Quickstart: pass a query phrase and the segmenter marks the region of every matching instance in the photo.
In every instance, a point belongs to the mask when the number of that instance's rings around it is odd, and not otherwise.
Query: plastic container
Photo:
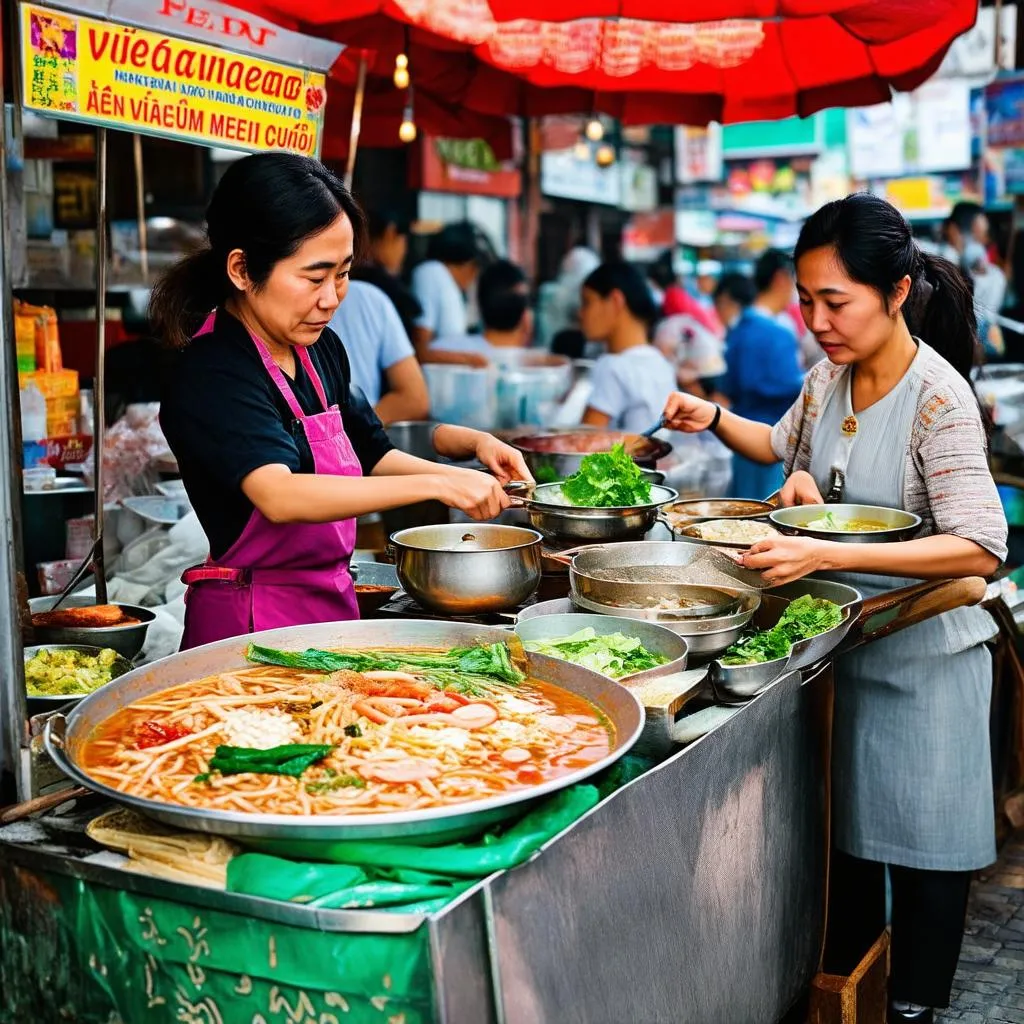
[[[46,458],[46,448],[43,442],[47,435],[47,411],[46,400],[39,388],[32,382],[20,391],[21,421],[23,448],[23,468],[28,470],[37,465]]]

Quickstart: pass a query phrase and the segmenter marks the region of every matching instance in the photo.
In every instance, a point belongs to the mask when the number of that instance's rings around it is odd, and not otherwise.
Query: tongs
[[[56,600],[47,611],[55,611],[63,602],[81,583],[92,568],[97,559],[97,553],[102,550],[103,538],[102,535],[96,537],[89,551],[69,582],[64,588]],[[98,594],[98,599],[106,596]]]
[[[656,433],[666,427],[666,421],[663,416],[658,422],[651,427],[641,433],[640,436],[650,439]]]

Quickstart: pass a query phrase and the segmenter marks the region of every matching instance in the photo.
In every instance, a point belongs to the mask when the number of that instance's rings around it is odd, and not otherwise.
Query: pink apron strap
[[[264,366],[286,401],[290,409],[297,419],[301,420],[306,417],[295,396],[293,390],[285,374],[273,359],[267,346],[258,336],[249,331],[251,338],[259,353]],[[309,376],[325,412],[329,409],[326,394],[321,380],[306,349],[300,346],[296,346],[298,358]]]
[[[298,353],[298,357],[311,380],[324,410],[327,411],[329,407],[324,387],[306,347],[300,346],[297,349]]]

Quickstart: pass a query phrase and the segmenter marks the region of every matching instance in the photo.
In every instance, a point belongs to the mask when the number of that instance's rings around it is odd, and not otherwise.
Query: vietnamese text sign
[[[23,105],[37,112],[94,124],[249,151],[283,150],[316,157],[320,148],[326,94],[325,75],[142,29],[93,19],[32,4],[21,5]]]

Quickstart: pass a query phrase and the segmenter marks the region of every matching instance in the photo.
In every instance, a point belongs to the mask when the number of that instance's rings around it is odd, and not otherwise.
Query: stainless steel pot
[[[621,633],[639,640],[646,650],[667,659],[664,665],[618,678],[618,682],[639,682],[686,670],[688,647],[685,639],[672,631],[654,623],[598,614],[542,614],[540,616],[519,619],[514,630],[523,642],[544,641],[572,635],[589,627],[599,636]]]
[[[488,524],[447,524],[412,528],[398,532],[391,537],[398,577],[405,591],[425,608],[442,614],[469,615],[510,610],[521,604],[538,588],[541,577],[541,534],[526,528]]]
[[[67,715],[59,714],[48,720],[44,734],[45,747],[59,768],[79,784],[157,819],[185,829],[231,836],[256,845],[307,843],[303,855],[329,860],[331,842],[356,839],[405,838],[445,842],[518,813],[538,799],[574,784],[611,765],[631,748],[642,731],[645,712],[635,696],[626,688],[599,674],[558,660],[526,655],[528,672],[536,679],[559,686],[596,704],[615,730],[611,752],[603,760],[531,789],[517,791],[496,798],[426,810],[351,816],[265,815],[191,808],[126,795],[88,776],[82,765],[82,752],[97,728],[124,706],[175,685],[246,667],[245,651],[249,641],[273,648],[446,648],[507,641],[510,633],[501,628],[418,620],[396,622],[366,621],[318,624],[274,630],[241,638],[233,638],[184,652],[126,674],[83,700]]]
[[[38,644],[46,646],[55,645],[83,646],[113,649],[131,661],[142,651],[150,623],[156,618],[155,613],[151,609],[112,601],[129,616],[140,621],[134,624],[98,628],[82,627],[32,627]],[[30,599],[29,609],[32,614],[49,611],[58,599],[56,595]],[[94,597],[68,597],[61,604],[61,608],[91,607],[97,603]]]
[[[623,443],[631,456],[639,466],[651,469],[672,451],[672,446],[664,441],[635,434],[606,430],[602,428],[573,427],[561,430],[548,431],[514,437],[508,442],[522,453],[528,466],[538,483],[548,483],[564,479],[578,471],[583,458],[592,452],[609,451],[617,443]]]
[[[547,539],[589,542],[598,542],[641,538],[656,524],[661,505],[674,501],[679,494],[671,488],[658,485],[652,486],[650,504],[615,508],[586,508],[558,503],[561,483],[536,485],[514,482],[505,488],[514,500],[514,505],[525,509],[531,526]]]

